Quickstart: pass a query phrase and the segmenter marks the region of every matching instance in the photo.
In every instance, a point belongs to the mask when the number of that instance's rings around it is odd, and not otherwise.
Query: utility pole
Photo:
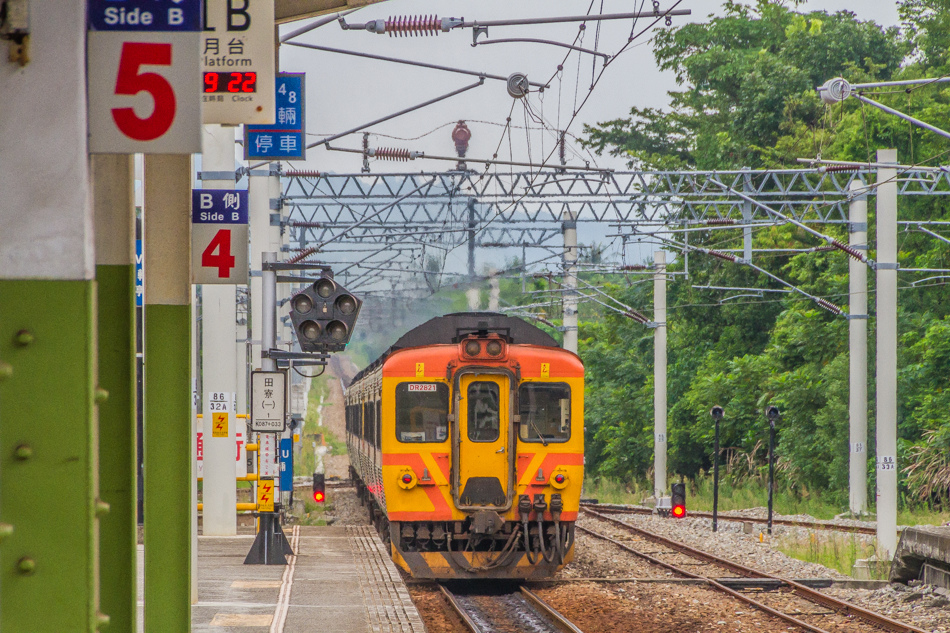
[[[144,402],[145,569],[145,633],[167,633],[189,631],[191,626],[191,513],[197,510],[188,503],[192,474],[190,414],[192,406],[191,357],[191,200],[192,162],[190,155],[150,155],[145,156],[145,269],[146,273],[144,354],[146,359]]]
[[[99,404],[99,469],[101,498],[110,508],[100,519],[100,581],[101,609],[110,617],[110,626],[118,630],[131,630],[135,627],[137,607],[136,580],[137,472],[136,387],[135,240],[134,156],[126,154],[100,154],[90,156],[94,198],[95,221],[99,386],[108,392],[108,398]]]
[[[877,540],[880,560],[888,560],[894,555],[897,545],[897,463],[896,459],[897,417],[897,272],[898,265],[897,226],[897,172],[895,168],[877,168],[877,215],[876,220],[877,242],[877,381],[876,470],[877,480]],[[877,150],[877,163],[897,165],[897,149]]]
[[[99,571],[97,534],[101,505],[97,480],[98,432],[95,407],[106,394],[97,390],[96,306],[93,213],[89,183],[87,145],[86,64],[86,3],[67,0],[31,3],[30,27],[35,37],[30,60],[24,67],[6,57],[9,42],[4,40],[0,68],[0,143],[5,161],[0,173],[0,459],[0,567],[3,571],[0,595],[0,630],[42,632],[71,630],[90,633],[109,620],[100,614],[98,591]]]
[[[573,212],[568,211],[562,216],[563,254],[563,263],[564,267],[562,305],[564,334],[563,339],[563,348],[576,354],[578,350],[578,307],[577,284],[577,263],[578,255],[577,240],[576,217]]]
[[[667,483],[667,338],[666,321],[667,317],[666,292],[666,251],[655,251],[654,256],[654,320],[655,324],[654,335],[654,413],[654,467],[655,473],[654,496],[658,500],[665,495]]]
[[[849,258],[849,429],[850,512],[855,516],[863,515],[867,510],[867,358],[868,293],[866,264],[853,258]],[[851,184],[851,198],[849,214],[849,245],[854,249],[867,253],[867,188],[855,179]]]
[[[236,416],[237,370],[235,284],[205,284],[201,286],[202,299],[201,332],[203,463],[203,517],[202,534],[208,536],[232,536],[236,534],[236,470],[235,453],[237,420]],[[206,189],[234,189],[234,155],[235,127],[207,123],[204,127],[202,154],[202,187]]]
[[[475,253],[476,219],[475,215],[476,211],[475,207],[476,203],[476,198],[470,197],[467,204],[468,216],[468,273],[470,278],[474,280],[475,274]]]

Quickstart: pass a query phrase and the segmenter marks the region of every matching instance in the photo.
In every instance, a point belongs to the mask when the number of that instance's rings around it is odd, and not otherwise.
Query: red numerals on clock
[[[115,94],[133,96],[143,91],[151,95],[154,105],[151,115],[144,119],[137,116],[133,108],[129,107],[112,109],[112,116],[119,129],[130,138],[141,141],[151,141],[165,134],[170,128],[175,118],[176,102],[174,91],[167,79],[159,74],[151,72],[140,72],[143,65],[172,66],[172,45],[168,43],[156,43],[124,42],[122,48],[115,88]]]

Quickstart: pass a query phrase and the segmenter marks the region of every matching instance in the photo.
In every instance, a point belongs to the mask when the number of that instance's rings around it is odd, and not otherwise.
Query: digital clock
[[[256,93],[257,72],[204,72],[204,93]]]

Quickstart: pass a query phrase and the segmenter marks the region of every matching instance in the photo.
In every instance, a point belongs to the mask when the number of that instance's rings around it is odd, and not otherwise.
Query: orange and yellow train
[[[550,335],[522,320],[496,313],[461,313],[435,318],[405,334],[381,357],[354,377],[345,394],[348,451],[361,498],[369,507],[380,535],[390,544],[393,560],[414,577],[439,579],[532,578],[550,576],[571,559],[584,470],[583,419],[584,368],[577,354],[561,349]]]

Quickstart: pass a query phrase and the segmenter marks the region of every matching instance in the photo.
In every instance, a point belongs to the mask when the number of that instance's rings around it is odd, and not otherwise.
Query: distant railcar
[[[583,418],[584,368],[578,356],[560,348],[549,334],[519,319],[496,313],[461,313],[435,318],[403,335],[383,356],[356,375],[346,391],[347,444],[354,478],[381,536],[389,543],[393,560],[414,577],[440,579],[487,578],[534,578],[550,576],[573,557],[574,530],[584,472]]]

